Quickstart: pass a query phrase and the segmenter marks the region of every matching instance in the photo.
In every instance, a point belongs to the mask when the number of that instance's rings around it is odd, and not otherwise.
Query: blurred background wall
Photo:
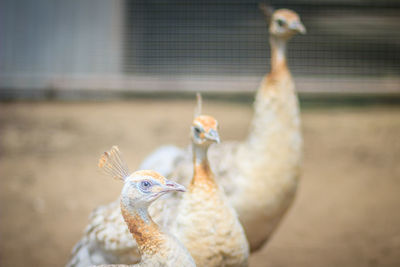
[[[186,147],[195,104],[194,91],[205,91],[204,111],[216,117],[221,122],[221,140],[244,140],[253,112],[250,103],[261,79],[269,70],[269,50],[267,24],[255,0],[183,0],[0,0],[0,266],[62,266],[68,261],[72,248],[81,237],[91,211],[97,206],[116,200],[123,185],[102,175],[97,168],[98,155],[113,145],[119,145],[132,171],[154,149],[163,144],[171,144]],[[270,0],[270,4],[277,8],[290,8],[298,12],[307,28],[307,35],[296,35],[289,45],[289,63],[300,97],[304,147],[304,161],[300,187],[294,205],[269,244],[261,251],[250,256],[250,267],[278,266],[371,267],[400,267],[400,104],[400,0]],[[119,99],[129,97],[129,101],[7,101],[23,99],[44,100]],[[380,100],[392,103],[396,105],[381,105]]]
[[[28,98],[46,96],[45,92],[72,91],[78,95],[80,91],[87,91],[170,92],[204,91],[209,92],[253,92],[269,67],[269,51],[267,25],[256,0],[183,1],[139,0],[78,0],[62,1],[40,0],[1,0],[0,5],[0,97],[5,98]],[[286,0],[269,2],[273,7],[295,9],[300,15],[309,32],[304,36],[295,36],[289,47],[289,59],[291,70],[296,77],[297,87],[300,93],[363,93],[386,94],[400,93],[400,2],[395,0],[370,1],[364,0]]]

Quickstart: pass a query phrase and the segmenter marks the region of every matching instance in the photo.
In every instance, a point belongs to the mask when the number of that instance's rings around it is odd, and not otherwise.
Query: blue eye
[[[141,181],[140,186],[143,190],[148,190],[152,185],[151,181],[145,180],[143,181]]]

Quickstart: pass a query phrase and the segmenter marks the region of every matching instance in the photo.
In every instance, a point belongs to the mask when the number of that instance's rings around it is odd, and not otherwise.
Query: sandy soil
[[[121,184],[99,173],[96,164],[99,155],[113,144],[119,144],[132,170],[153,149],[162,144],[171,143],[183,146],[188,143],[188,126],[191,121],[194,101],[134,100],[127,102],[91,103],[0,103],[0,266],[61,266],[67,261],[71,248],[80,237],[86,224],[89,212],[98,205],[114,200],[119,194]],[[303,111],[305,146],[304,169],[299,193],[295,204],[270,243],[251,257],[251,266],[352,266],[400,266],[400,144],[400,108],[312,109]],[[218,118],[221,125],[221,135],[223,139],[239,139],[245,136],[252,109],[248,104],[234,104],[206,101],[204,110]]]

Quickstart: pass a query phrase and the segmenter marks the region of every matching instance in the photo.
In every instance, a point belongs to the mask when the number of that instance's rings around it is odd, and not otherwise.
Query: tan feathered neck
[[[147,214],[141,214],[140,212],[136,212],[133,214],[125,208],[123,203],[121,203],[121,212],[131,234],[138,244],[139,250],[142,255],[147,255],[151,256],[161,250],[161,246],[165,243],[164,234],[160,230],[158,226],[151,218],[147,213],[147,210],[142,212],[144,212]],[[147,218],[143,218],[144,215]]]
[[[300,111],[293,81],[286,62],[286,52],[284,39],[278,41],[271,39],[271,72],[265,76],[259,87],[254,105],[254,115],[248,137],[244,142],[239,145],[235,158],[235,162],[241,175],[237,181],[236,192],[229,197],[238,213],[250,243],[252,251],[258,249],[271,234],[292,202],[296,191],[301,160],[302,140],[300,129]]]
[[[217,189],[218,187],[214,179],[213,173],[212,173],[207,156],[208,146],[196,146],[193,144],[194,148],[193,149],[193,162],[194,166],[193,173],[193,177],[190,184],[188,188],[189,192],[193,192],[194,188],[199,188],[203,189],[207,191],[212,191]]]
[[[286,54],[286,40],[272,36],[270,37],[271,51],[271,71],[264,78],[259,87],[254,105],[255,111],[248,137],[244,143],[249,153],[259,152],[259,157],[267,156],[274,152],[271,148],[280,146],[283,138],[282,133],[289,133],[293,131],[299,131],[299,109],[293,81],[287,65]],[[257,161],[253,161],[254,157],[244,157],[256,163],[265,164],[260,157]],[[284,146],[290,143],[285,142]]]
[[[290,76],[290,72],[287,65],[286,48],[287,41],[283,39],[278,38],[274,36],[270,36],[271,58],[271,70],[269,74],[268,75],[269,79],[273,80],[279,77],[286,76]]]

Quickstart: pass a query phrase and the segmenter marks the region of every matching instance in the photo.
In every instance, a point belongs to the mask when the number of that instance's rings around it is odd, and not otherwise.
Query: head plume
[[[126,177],[128,177],[130,174],[129,170],[121,155],[121,153],[118,148],[117,146],[113,146],[109,151],[104,152],[100,159],[99,160],[98,165],[101,170],[105,173],[111,176],[115,179],[118,179],[124,181]]]
[[[274,12],[275,11],[273,7],[268,4],[264,3],[259,3],[259,8],[264,15],[266,20],[269,21],[272,16],[272,15]]]
[[[197,102],[194,114],[194,118],[195,118],[201,115],[202,113],[202,97],[200,93],[198,92],[197,91],[196,96]]]

